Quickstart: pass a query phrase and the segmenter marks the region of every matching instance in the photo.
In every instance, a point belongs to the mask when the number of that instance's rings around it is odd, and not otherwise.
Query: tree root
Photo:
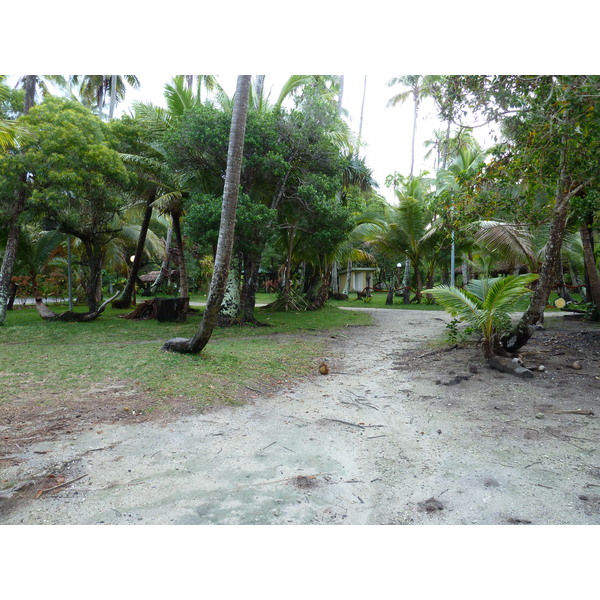
[[[487,361],[491,368],[506,373],[512,374],[524,378],[533,378],[534,376],[532,371],[524,367],[521,360],[515,358],[511,359],[494,355],[487,358]]]

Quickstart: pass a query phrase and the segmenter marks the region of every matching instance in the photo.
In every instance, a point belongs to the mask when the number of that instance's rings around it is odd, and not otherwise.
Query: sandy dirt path
[[[550,379],[523,380],[487,369],[479,353],[455,355],[452,351],[433,354],[423,343],[443,336],[449,316],[438,312],[366,309],[374,314],[374,325],[333,332],[326,360],[331,374],[315,374],[270,396],[259,395],[248,405],[215,410],[169,423],[102,424],[93,430],[25,447],[18,457],[23,461],[5,470],[3,479],[34,477],[60,469],[68,483],[38,497],[0,500],[0,524],[600,524],[600,463],[597,452],[598,428],[595,417],[567,414],[547,414],[540,420],[539,406],[561,391]],[[600,397],[592,394],[586,401],[597,403]]]

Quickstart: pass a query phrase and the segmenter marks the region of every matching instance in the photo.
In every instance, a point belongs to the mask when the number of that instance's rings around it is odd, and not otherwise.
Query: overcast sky
[[[380,192],[391,200],[391,192],[384,187],[385,177],[395,171],[409,175],[413,103],[387,109],[386,103],[396,90],[385,86],[391,77],[409,74],[596,72],[595,20],[578,20],[576,30],[567,26],[577,11],[556,15],[554,11],[540,9],[538,2],[505,1],[501,12],[496,5],[464,0],[460,7],[436,0],[416,5],[373,0],[356,11],[340,0],[305,0],[300,4],[291,3],[283,12],[279,1],[264,0],[211,3],[173,0],[156,11],[154,2],[147,2],[143,11],[139,2],[106,0],[95,8],[74,0],[61,0],[56,4],[31,0],[27,23],[27,45],[19,27],[6,27],[2,36],[6,52],[0,70],[7,74],[34,73],[134,73],[143,85],[139,96],[130,90],[127,98],[160,102],[165,82],[174,74],[197,73],[218,75],[223,86],[233,91],[237,73],[267,73],[266,89],[273,85],[276,95],[282,82],[291,74],[345,74],[344,107],[350,112],[351,126],[358,130],[364,73],[368,76],[363,132],[367,162],[380,186]],[[439,128],[432,103],[424,103],[420,113],[416,150],[415,173],[433,167],[432,162],[424,162],[424,141],[431,138],[434,128]],[[552,42],[560,33],[561,44]],[[476,135],[485,141],[480,129]]]

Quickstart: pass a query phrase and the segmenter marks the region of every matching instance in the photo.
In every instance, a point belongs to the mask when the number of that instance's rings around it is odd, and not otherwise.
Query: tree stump
[[[182,322],[186,320],[188,310],[189,298],[156,298],[146,301],[139,305],[131,312],[121,317],[123,318],[136,320],[155,319],[161,322]]]

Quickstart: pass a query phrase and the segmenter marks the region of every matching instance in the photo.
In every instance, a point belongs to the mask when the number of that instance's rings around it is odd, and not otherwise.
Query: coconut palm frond
[[[286,98],[299,88],[310,83],[314,83],[315,79],[313,75],[293,75],[285,82],[275,103],[275,107],[280,107]]]
[[[452,316],[457,317],[462,320],[479,326],[482,318],[481,309],[483,304],[480,298],[469,291],[452,286],[442,285],[431,289],[423,290],[423,293],[432,295],[436,301],[448,311]]]
[[[533,273],[507,276],[488,280],[488,284],[482,308],[494,316],[498,315],[502,316],[508,314],[520,298],[531,291],[528,287],[528,284],[537,279],[540,275]]]
[[[173,115],[167,109],[151,104],[147,104],[136,101],[133,105],[134,116],[141,121],[151,136],[160,139],[164,135],[171,125],[173,120]]]
[[[526,227],[497,221],[477,221],[470,226],[474,230],[474,238],[477,243],[491,252],[496,253],[505,260],[526,260],[532,269],[537,265],[537,262],[532,243],[532,236]]]

